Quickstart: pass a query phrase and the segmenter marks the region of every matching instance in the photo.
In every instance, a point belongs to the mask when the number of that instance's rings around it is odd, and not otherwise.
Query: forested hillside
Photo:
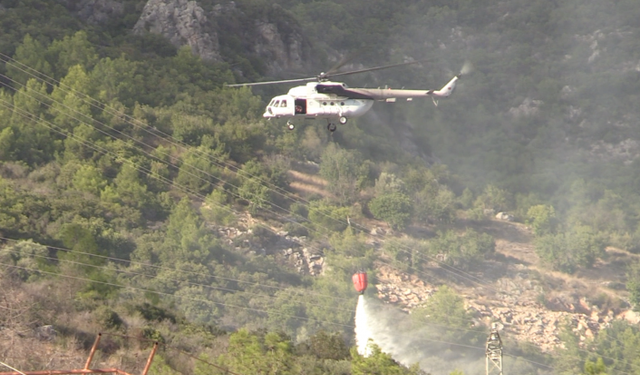
[[[275,0],[199,1],[85,0],[71,1],[18,0],[0,2],[0,311],[0,360],[22,370],[81,368],[97,332],[105,333],[99,363],[138,372],[153,341],[162,343],[151,373],[275,373],[354,374],[389,373],[484,373],[484,343],[491,321],[467,308],[461,291],[473,283],[487,287],[499,277],[491,272],[514,262],[496,249],[497,234],[487,230],[499,212],[528,228],[533,238],[535,264],[517,264],[535,268],[543,285],[546,275],[578,278],[608,261],[613,250],[633,260],[640,251],[640,107],[640,9],[634,1],[493,1]],[[329,134],[321,120],[289,131],[282,121],[265,121],[261,115],[271,96],[286,92],[288,85],[253,90],[224,87],[229,83],[311,76],[342,62],[352,69],[424,59],[427,63],[348,77],[350,87],[440,88],[469,60],[475,69],[461,78],[454,96],[440,102],[376,103],[372,111]],[[418,341],[420,350],[429,346],[428,357],[409,369],[376,348],[371,357],[361,357],[353,347],[356,295],[350,280],[354,271],[368,270],[371,281],[367,296],[375,299],[382,266],[438,287],[410,313],[402,332],[429,332]],[[508,371],[521,374],[638,373],[639,328],[621,319],[582,340],[575,321],[565,321],[553,350],[543,350],[528,342],[510,342]],[[598,296],[571,295],[613,315],[640,303],[640,263],[614,264],[622,282],[608,284]],[[186,38],[168,36],[169,27],[143,16],[168,7],[198,20],[202,34]],[[545,308],[553,304],[542,289],[536,303]],[[206,37],[215,51],[190,43]]]

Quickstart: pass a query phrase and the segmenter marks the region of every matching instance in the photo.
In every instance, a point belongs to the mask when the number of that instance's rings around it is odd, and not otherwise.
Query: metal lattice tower
[[[486,375],[494,374],[503,375],[503,347],[501,339],[497,329],[497,325],[494,323],[486,344]]]

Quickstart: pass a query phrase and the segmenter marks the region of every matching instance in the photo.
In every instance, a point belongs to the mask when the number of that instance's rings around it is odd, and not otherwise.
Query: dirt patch
[[[628,296],[624,286],[626,264],[639,260],[640,256],[615,248],[608,248],[606,257],[600,260],[591,268],[581,270],[571,275],[549,270],[540,266],[533,242],[533,234],[528,227],[520,223],[495,220],[489,220],[482,223],[456,223],[460,230],[470,227],[479,232],[490,233],[496,240],[496,255],[464,273],[466,279],[445,272],[445,268],[435,262],[429,265],[430,269],[418,278],[388,267],[379,271],[377,288],[381,299],[407,311],[427,301],[439,285],[446,284],[455,289],[463,297],[477,324],[485,327],[497,322],[505,337],[530,342],[547,352],[555,350],[561,343],[558,336],[562,326],[568,323],[582,341],[595,335],[614,320],[623,319],[633,324],[640,322],[640,314],[632,312],[626,300]],[[475,282],[469,280],[472,276]]]
[[[289,170],[288,175],[291,180],[289,186],[297,193],[304,196],[316,194],[326,198],[330,198],[334,196],[326,190],[327,181],[315,175],[308,174],[294,170]]]

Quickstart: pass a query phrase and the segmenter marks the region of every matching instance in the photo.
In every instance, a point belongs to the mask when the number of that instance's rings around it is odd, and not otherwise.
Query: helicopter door
[[[295,99],[295,113],[296,115],[301,114],[306,114],[307,112],[307,106],[306,99]]]

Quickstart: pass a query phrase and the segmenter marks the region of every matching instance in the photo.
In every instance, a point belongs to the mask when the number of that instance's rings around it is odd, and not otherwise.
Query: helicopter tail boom
[[[442,88],[441,89],[436,91],[432,90],[429,91],[429,95],[437,97],[446,97],[450,96],[453,92],[456,86],[457,80],[459,79],[460,75],[456,75]]]

